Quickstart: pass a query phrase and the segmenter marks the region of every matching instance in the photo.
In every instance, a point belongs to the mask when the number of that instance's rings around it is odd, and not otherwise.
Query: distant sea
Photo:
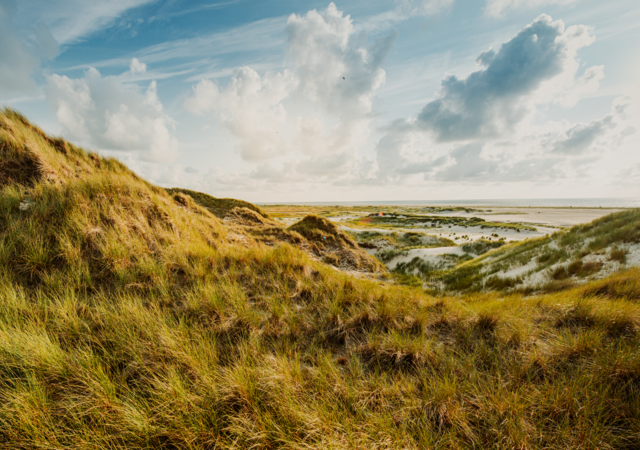
[[[258,203],[262,205],[274,205],[281,204],[294,205],[327,206],[337,205],[342,206],[380,206],[409,205],[414,206],[418,205],[431,206],[482,206],[525,207],[587,207],[591,208],[595,207],[612,208],[640,208],[640,197],[634,197],[632,198],[576,198],[562,199],[558,198],[534,199],[478,199],[456,200],[411,200],[389,201],[369,201],[347,202],[284,202]]]

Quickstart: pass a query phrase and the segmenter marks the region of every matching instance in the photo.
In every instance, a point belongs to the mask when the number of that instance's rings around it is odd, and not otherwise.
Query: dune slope
[[[184,192],[171,192],[147,183],[117,161],[100,157],[59,139],[49,137],[17,113],[8,109],[0,113],[0,441],[2,448],[157,448],[168,449],[307,448],[634,448],[640,437],[640,316],[638,271],[631,270],[585,286],[536,298],[490,294],[462,298],[426,296],[418,290],[387,284],[374,278],[353,278],[285,239],[261,240],[256,226],[221,220]],[[312,242],[302,230],[285,230]],[[242,221],[251,213],[234,212]]]

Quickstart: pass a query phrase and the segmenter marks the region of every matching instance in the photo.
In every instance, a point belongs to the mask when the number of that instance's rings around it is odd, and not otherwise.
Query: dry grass
[[[115,160],[95,157],[65,142],[58,151],[40,131],[11,110],[0,115],[0,142],[16,140],[23,155],[31,155],[23,143],[33,141],[40,170],[36,176],[14,176],[0,191],[0,448],[254,449],[543,448],[637,448],[640,426],[640,287],[636,270],[588,286],[534,298],[480,294],[459,298],[430,298],[418,290],[352,277],[311,258],[307,252],[284,242],[269,247],[239,226],[229,226],[187,197],[174,196],[143,181]],[[8,156],[22,162],[17,151]]]
[[[216,198],[207,194],[182,188],[171,188],[166,190],[172,195],[180,194],[192,197],[196,203],[204,207],[221,219],[225,218],[230,212],[236,208],[245,208],[253,211],[265,219],[269,219],[269,215],[261,208],[251,203],[241,200],[226,198]]]

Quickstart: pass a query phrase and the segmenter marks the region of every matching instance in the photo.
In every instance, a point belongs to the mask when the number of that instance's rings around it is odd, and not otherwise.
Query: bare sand
[[[382,233],[418,231],[432,235],[451,239],[458,245],[484,238],[495,239],[495,234],[509,242],[549,235],[561,229],[584,223],[589,223],[596,219],[615,212],[622,211],[622,209],[599,208],[565,208],[521,207],[489,207],[478,208],[484,212],[470,212],[458,211],[454,212],[432,213],[428,215],[438,216],[479,217],[488,222],[518,223],[534,227],[537,231],[527,230],[517,230],[494,228],[466,227],[453,225],[440,228],[417,228],[405,229],[401,228],[389,229],[367,228],[367,231],[378,231]],[[442,255],[449,253],[458,254],[463,254],[461,247],[439,247],[435,248],[410,250],[408,256],[399,256],[386,264],[391,270],[400,262],[410,261],[413,257],[418,256],[427,261],[438,262]],[[526,266],[513,269],[508,275],[512,276],[526,273],[531,268]],[[340,223],[339,228],[352,231],[366,231],[356,230]],[[640,250],[637,256],[634,251],[629,255],[632,260],[640,254]],[[371,250],[370,255],[378,250]]]
[[[536,224],[547,225],[551,227],[568,227],[583,223],[587,223],[606,215],[616,212],[622,211],[622,209],[598,208],[558,208],[526,207],[485,207],[481,208],[486,212],[455,212],[432,214],[429,215],[470,217],[479,217],[487,221],[508,222],[515,222],[535,225]]]
[[[409,250],[407,255],[395,258],[387,264],[387,267],[392,270],[401,262],[408,262],[417,256],[426,261],[437,263],[441,260],[440,256],[446,254],[452,254],[461,256],[465,253],[461,247],[435,247],[437,248],[415,249]]]

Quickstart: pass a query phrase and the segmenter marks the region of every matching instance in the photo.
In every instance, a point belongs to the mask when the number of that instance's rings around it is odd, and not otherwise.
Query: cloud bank
[[[46,96],[51,106],[56,112],[56,116],[65,136],[79,141],[88,146],[102,150],[134,152],[144,161],[165,162],[173,160],[177,154],[177,140],[172,136],[173,121],[163,112],[163,106],[158,97],[156,81],[152,81],[144,92],[140,92],[136,85],[125,85],[118,77],[112,76],[103,77],[98,70],[91,68],[85,74],[83,78],[73,79],[55,74],[51,75],[47,78]],[[132,63],[132,71],[140,68]]]
[[[311,175],[322,176],[330,171],[339,171],[352,160],[357,148],[364,143],[369,133],[368,126],[372,119],[374,92],[386,81],[382,65],[396,35],[391,33],[371,41],[356,33],[350,16],[346,16],[332,3],[323,11],[311,10],[305,16],[291,15],[287,22],[288,68],[278,73],[268,72],[261,76],[254,70],[248,67],[237,68],[226,87],[221,88],[212,80],[204,79],[194,86],[192,94],[184,103],[185,108],[193,114],[214,114],[226,129],[239,139],[239,153],[246,161],[264,161],[280,155],[293,154],[301,157],[296,166],[298,171]]]
[[[415,127],[432,133],[436,141],[441,142],[498,137],[514,130],[515,126],[529,116],[537,102],[553,99],[556,94],[566,90],[566,81],[555,86],[549,82],[557,77],[569,77],[571,84],[575,85],[576,56],[577,50],[593,42],[593,38],[589,34],[589,28],[584,26],[573,26],[566,29],[562,21],[553,21],[548,15],[542,15],[522,30],[496,52],[491,49],[480,54],[476,62],[485,68],[474,72],[463,80],[449,74],[443,81],[435,99],[428,103],[417,116]],[[586,75],[586,80],[598,80],[597,69],[591,68]],[[590,85],[584,78],[579,82],[579,86]],[[539,90],[544,85],[546,92],[539,94]],[[598,83],[590,83],[597,88]]]

